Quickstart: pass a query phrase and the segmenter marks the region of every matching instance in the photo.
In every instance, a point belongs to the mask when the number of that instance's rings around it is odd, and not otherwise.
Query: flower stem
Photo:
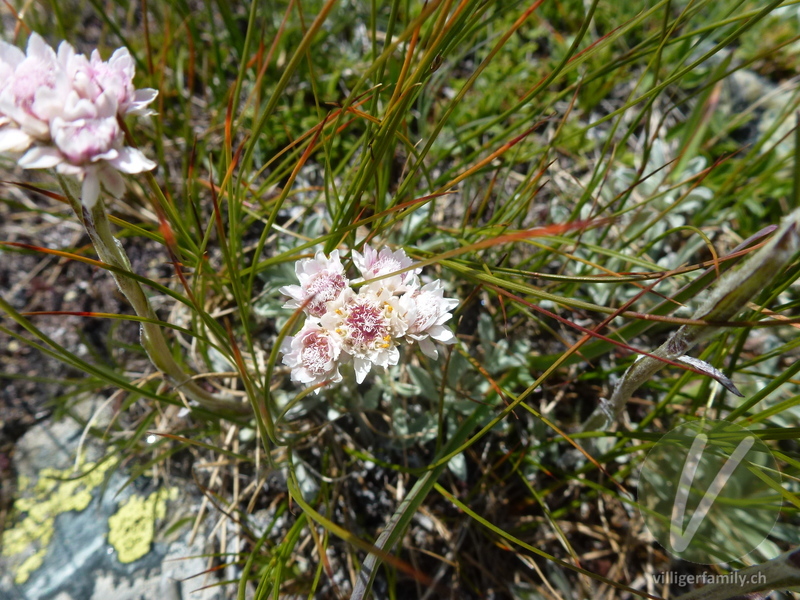
[[[141,342],[154,366],[165,374],[186,396],[195,401],[207,410],[217,413],[228,413],[245,414],[250,412],[250,406],[230,399],[222,398],[203,389],[180,367],[173,357],[159,325],[149,322],[141,322]],[[130,262],[118,240],[113,236],[101,196],[91,209],[87,209],[80,201],[80,187],[74,180],[59,176],[60,183],[73,209],[83,224],[101,261],[125,271],[132,272]],[[111,271],[117,286],[130,303],[137,315],[144,318],[158,320],[156,315],[140,284],[134,279],[123,275],[118,272]]]
[[[731,320],[757,293],[764,289],[782,270],[800,246],[800,210],[796,210],[785,218],[781,226],[766,245],[752,255],[739,269],[723,275],[704,303],[693,315],[691,319],[709,321],[708,325],[684,325],[671,335],[667,341],[648,356],[642,355],[628,369],[616,386],[610,399],[602,402],[582,426],[582,431],[594,431],[603,429],[618,419],[633,393],[669,361],[679,360],[696,344],[708,338],[721,327],[717,324]]]

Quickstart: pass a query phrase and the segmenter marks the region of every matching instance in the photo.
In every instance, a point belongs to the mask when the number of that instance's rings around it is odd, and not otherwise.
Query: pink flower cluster
[[[285,339],[281,349],[284,354],[283,363],[291,368],[292,379],[309,386],[342,380],[339,365],[349,362],[353,363],[358,383],[363,381],[373,365],[385,367],[397,364],[399,359],[398,344],[418,342],[422,351],[433,359],[439,356],[433,340],[447,344],[455,342],[455,336],[445,324],[452,316],[449,312],[458,305],[458,300],[445,297],[439,280],[421,286],[418,275],[422,269],[408,269],[414,263],[401,248],[393,252],[387,247],[378,252],[366,245],[363,254],[353,250],[352,259],[362,277],[349,281],[336,249],[327,258],[321,250],[313,258],[298,261],[295,268],[300,284],[283,287],[280,291],[291,298],[283,307],[294,309],[302,308],[306,316],[306,321],[297,335]],[[355,291],[350,284],[361,284]]]
[[[76,52],[68,43],[62,41],[56,53],[38,34],[34,33],[29,38],[27,53],[0,40],[0,152],[24,153],[17,163],[24,168],[55,168],[59,173],[78,177],[82,182],[82,202],[91,209],[99,196],[101,183],[112,195],[119,196],[124,190],[124,182],[119,172],[133,174],[153,169],[156,165],[139,150],[124,145],[124,135],[117,118],[127,115],[148,115],[153,113],[146,106],[156,98],[157,92],[151,89],[136,90],[132,82],[135,70],[133,60],[126,48],[117,49],[106,63],[95,49],[90,58]]]

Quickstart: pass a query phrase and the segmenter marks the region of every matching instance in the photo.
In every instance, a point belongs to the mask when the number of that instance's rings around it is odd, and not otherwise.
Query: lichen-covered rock
[[[58,515],[71,511],[82,511],[88,507],[92,499],[92,493],[101,482],[111,463],[107,461],[101,464],[88,463],[83,466],[83,471],[86,475],[75,474],[71,469],[60,470],[52,468],[45,468],[40,471],[38,480],[35,485],[31,485],[28,476],[19,476],[18,492],[21,496],[15,504],[15,511],[26,516],[3,534],[2,556],[8,558],[12,564],[16,563],[14,582],[18,585],[24,584],[33,572],[41,566],[55,531],[55,522]]]
[[[172,534],[170,541],[162,540],[158,533],[165,523],[195,513],[194,498],[173,488],[147,489],[147,481],[142,486],[130,485],[117,494],[127,480],[127,474],[114,472],[115,462],[100,449],[91,445],[83,450],[87,458],[75,473],[74,461],[81,430],[73,421],[37,425],[18,441],[14,456],[18,482],[18,491],[13,513],[0,543],[0,598],[14,600],[225,600],[228,596],[222,587],[201,588],[216,583],[216,579],[193,577],[207,570],[207,559],[199,557],[212,551],[204,545],[202,531],[191,544],[189,531]]]

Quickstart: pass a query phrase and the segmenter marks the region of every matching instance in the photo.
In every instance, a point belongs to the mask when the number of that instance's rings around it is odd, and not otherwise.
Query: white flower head
[[[449,312],[459,304],[457,299],[445,298],[441,282],[435,281],[420,288],[418,276],[421,269],[410,269],[404,273],[395,273],[413,266],[413,262],[402,249],[392,252],[388,247],[378,252],[366,245],[362,254],[353,251],[353,261],[363,277],[355,281],[368,281],[356,291],[351,287],[337,250],[327,258],[321,250],[311,259],[299,260],[295,267],[300,284],[282,287],[280,291],[291,298],[283,307],[293,309],[302,307],[308,317],[299,334],[285,342],[281,349],[286,355],[283,362],[292,368],[292,380],[310,385],[341,380],[337,366],[348,361],[353,363],[357,382],[362,383],[373,366],[388,367],[398,364],[400,356],[398,347],[402,340],[411,343],[418,341],[423,352],[434,359],[439,356],[433,340],[447,344],[455,342],[455,336],[445,324],[453,315]]]
[[[318,318],[323,316],[326,312],[326,303],[337,299],[341,293],[349,284],[337,250],[332,251],[328,259],[320,249],[313,259],[302,259],[296,264],[295,269],[300,285],[283,286],[279,291],[292,298],[282,307],[293,309],[303,306],[306,313],[311,316]]]
[[[399,302],[404,318],[408,325],[405,337],[419,342],[421,351],[435,360],[438,356],[438,352],[431,339],[447,344],[455,343],[455,337],[452,331],[444,324],[453,316],[449,312],[459,305],[458,299],[446,298],[439,280],[424,285],[421,289],[409,291],[401,297]]]
[[[398,364],[399,354],[396,340],[404,335],[407,325],[400,315],[399,299],[386,290],[377,291],[372,288],[364,288],[357,294],[350,288],[346,288],[336,300],[328,304],[328,311],[321,319],[322,326],[336,333],[342,341],[342,351],[352,358],[358,383],[362,383],[373,365],[385,367]]]
[[[365,245],[363,255],[356,251],[352,252],[353,262],[369,285],[369,280],[398,272],[413,265],[414,261],[405,252],[402,248],[392,252],[388,247],[384,247],[380,252],[376,252],[371,246]],[[400,293],[418,285],[418,275],[422,269],[414,269],[374,282],[374,286]]]
[[[334,382],[341,381],[342,377],[338,370],[338,360],[341,350],[341,342],[338,337],[323,329],[315,323],[307,321],[301,330],[296,336],[285,339],[281,347],[282,352],[284,352],[283,363],[292,369],[291,374],[292,379],[310,387],[327,381]],[[320,389],[316,388],[315,393],[319,393]]]

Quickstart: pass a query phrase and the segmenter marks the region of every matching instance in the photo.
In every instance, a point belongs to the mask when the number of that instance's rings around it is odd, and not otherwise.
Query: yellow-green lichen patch
[[[146,499],[136,495],[131,496],[126,502],[122,504],[116,513],[109,518],[109,529],[108,540],[117,552],[117,558],[120,563],[130,563],[142,557],[148,553],[154,537],[156,520],[163,519],[166,513],[166,499],[175,499],[178,495],[178,488],[174,488],[162,489],[152,493]]]
[[[48,468],[41,471],[37,482],[33,487],[27,477],[20,476],[18,488],[24,496],[16,501],[14,507],[15,513],[26,515],[23,519],[4,533],[2,555],[18,559],[15,570],[15,581],[18,585],[26,582],[31,573],[41,565],[54,532],[55,520],[58,515],[71,510],[82,511],[87,507],[92,498],[92,490],[102,482],[106,472],[112,465],[112,461],[107,461],[93,469],[95,463],[88,463],[83,466],[89,473],[83,477],[76,479],[67,479],[73,477],[72,469],[59,470]]]
[[[17,567],[15,574],[15,582],[18,584],[22,584],[29,578],[32,573],[42,565],[46,551],[46,546],[34,554],[28,557],[22,564]]]

